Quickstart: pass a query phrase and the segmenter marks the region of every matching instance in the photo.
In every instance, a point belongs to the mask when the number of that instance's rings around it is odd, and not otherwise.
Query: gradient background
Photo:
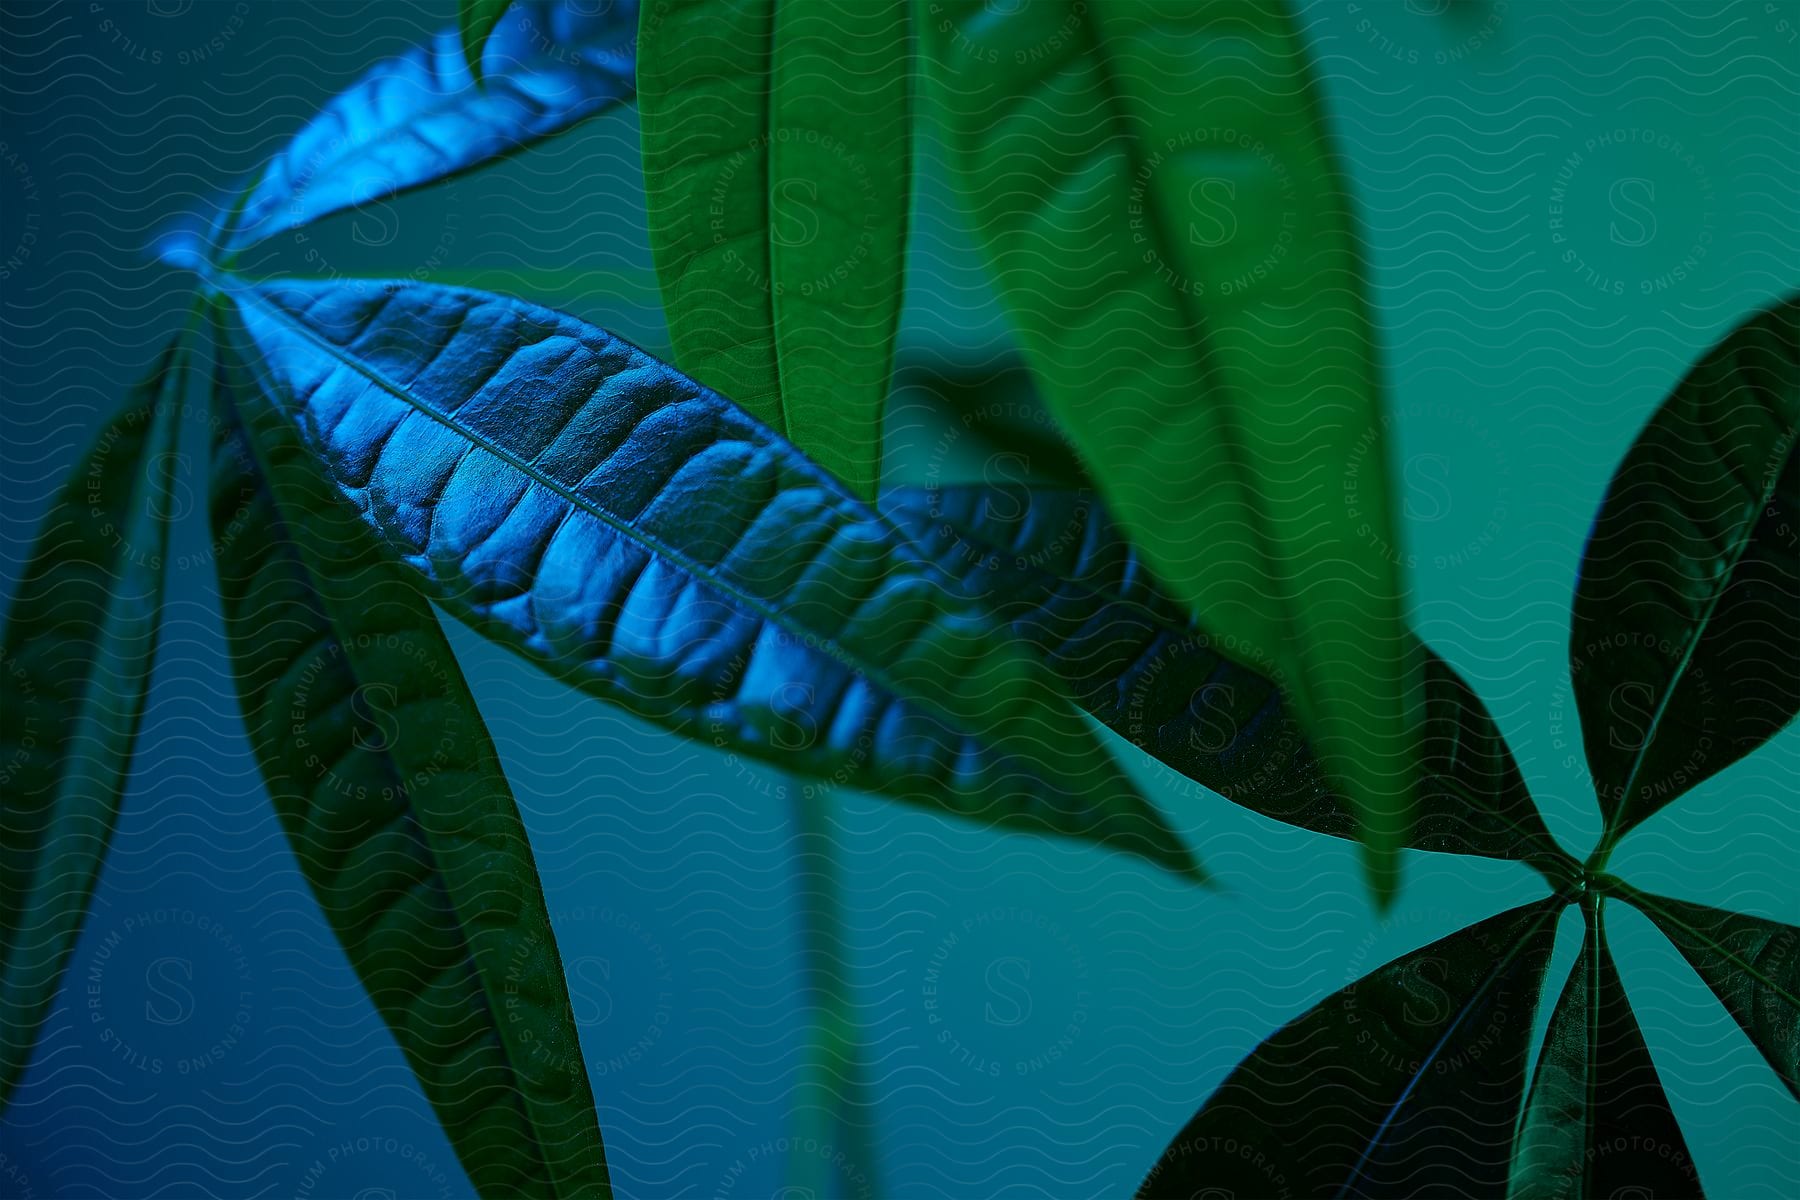
[[[1701,349],[1800,275],[1800,0],[1709,5],[1572,0],[1322,0],[1303,9],[1367,236],[1420,628],[1493,708],[1556,835],[1583,855],[1599,830],[1568,691],[1567,612],[1581,544],[1610,472],[1640,424]],[[1224,887],[1198,892],[1126,858],[1021,835],[1000,836],[852,794],[832,798],[852,986],[868,1034],[874,1150],[844,1185],[848,1195],[1125,1194],[1230,1068],[1276,1026],[1385,960],[1542,891],[1525,867],[1413,854],[1399,907],[1382,920],[1365,904],[1351,846],[1264,821],[1130,757]],[[469,1183],[307,891],[263,793],[236,714],[206,555],[202,474],[187,474],[164,632],[133,785],[61,998],[0,1130],[0,1195],[467,1196]],[[574,694],[454,626],[450,630],[527,819],[565,963],[616,1186],[622,1196],[769,1195],[782,1188],[798,1047],[792,805],[776,772],[733,764]],[[47,501],[93,429],[183,317],[192,281],[142,253],[155,230],[252,169],[362,68],[453,20],[453,5],[140,0],[0,4],[0,444],[6,520],[0,569],[9,596]],[[644,232],[633,114],[607,116],[497,169],[272,240],[253,269],[423,277],[511,292],[569,310],[660,353],[665,347]],[[1775,1200],[1800,1193],[1800,1108],[1678,955],[1634,913],[1615,906],[1610,928],[1628,990],[1711,1195]],[[1792,731],[1650,820],[1620,846],[1614,871],[1650,890],[1799,923],[1800,733]],[[992,376],[1006,366],[1007,340],[927,145],[923,148],[905,340],[911,362],[950,356]],[[902,388],[890,438],[896,474],[944,480],[1049,468],[1042,446],[983,447],[917,388]],[[1558,988],[1576,947],[1565,927],[1548,986]],[[185,444],[202,464],[199,418]]]

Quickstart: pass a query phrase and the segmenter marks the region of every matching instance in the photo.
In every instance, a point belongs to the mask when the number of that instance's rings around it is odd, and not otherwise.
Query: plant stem
[[[1609,822],[1594,850],[1587,861],[1584,868],[1589,874],[1597,874],[1603,871],[1613,851],[1621,839],[1623,833]]]
[[[1585,1083],[1586,1098],[1583,1113],[1585,1127],[1581,1195],[1591,1195],[1595,1154],[1595,1115],[1597,1107],[1601,1005],[1602,958],[1605,953],[1604,898],[1589,890],[1582,898],[1588,966],[1585,1053],[1586,1058]]]
[[[876,1194],[876,1148],[870,1135],[873,1108],[866,1081],[862,1041],[848,982],[850,955],[843,938],[828,794],[815,793],[791,779],[787,781],[793,828],[793,855],[801,936],[800,1001],[810,1019],[792,1106],[793,1143],[787,1163],[787,1186],[802,1195],[872,1197]]]
[[[1584,873],[1584,864],[1557,846],[1553,852],[1533,856],[1522,861],[1544,876],[1554,892],[1562,892],[1582,880]]]

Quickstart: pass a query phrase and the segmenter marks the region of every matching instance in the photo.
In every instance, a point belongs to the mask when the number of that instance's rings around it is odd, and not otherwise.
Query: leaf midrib
[[[1764,486],[1745,507],[1745,518],[1737,524],[1742,536],[1731,550],[1725,569],[1721,571],[1652,715],[1646,737],[1636,753],[1622,790],[1614,817],[1608,821],[1603,843],[1608,849],[1630,828],[1650,814],[1642,815],[1634,821],[1627,819],[1637,781],[1659,736],[1662,722],[1711,622],[1731,585],[1736,571],[1755,539],[1756,528],[1780,481],[1782,470],[1780,465],[1770,474]],[[1599,856],[1596,865],[1604,865],[1605,856]],[[1783,463],[1797,451],[1791,448]]]
[[[1800,998],[1791,993],[1780,983],[1764,974],[1752,963],[1745,960],[1729,947],[1717,941],[1706,932],[1697,928],[1662,906],[1660,897],[1642,891],[1620,881],[1612,881],[1611,886],[1620,893],[1620,897],[1635,906],[1678,926],[1736,965],[1740,972],[1752,978],[1773,992],[1791,1007],[1800,1010]]]
[[[123,713],[122,759],[108,767],[73,754],[64,754],[45,813],[38,857],[13,910],[4,913],[9,925],[0,948],[0,1006],[25,1017],[0,1031],[0,1112],[17,1088],[54,994],[41,994],[45,984],[62,978],[105,862],[86,847],[93,834],[83,828],[70,835],[70,824],[98,821],[103,825],[101,851],[109,847],[149,691],[160,642],[161,615],[141,613],[145,589],[112,587],[99,617],[94,655],[80,684],[78,705],[70,726],[66,750],[106,748],[111,712],[96,713],[94,696],[104,667],[124,653],[119,647],[126,628],[143,622],[145,642],[130,712]],[[187,384],[188,355],[180,343],[194,324],[192,316],[161,356],[155,390],[147,403],[145,440],[130,467],[135,476],[128,503],[129,530],[114,541],[112,562],[133,545],[153,539],[160,548],[154,565],[125,553],[126,577],[146,582],[160,609],[168,570],[166,550],[169,524],[148,502],[147,495],[171,490],[173,466],[156,460],[171,453],[178,443],[180,390]],[[70,779],[77,770],[115,776],[106,796],[83,796]],[[44,912],[46,905],[58,899],[76,899],[81,908],[71,917],[63,910]],[[73,855],[77,860],[76,896],[71,896],[67,872],[58,870]],[[81,859],[98,858],[88,867]]]
[[[1538,903],[1540,910],[1519,933],[1505,957],[1493,967],[1459,1010],[1453,1021],[1412,1074],[1401,1094],[1389,1108],[1377,1130],[1369,1139],[1347,1179],[1335,1195],[1342,1200],[1360,1179],[1364,1166],[1430,1066],[1447,1045],[1479,1000],[1483,998],[1523,950],[1530,938],[1537,933],[1545,921],[1552,919],[1561,911],[1560,896]]]
[[[1275,539],[1254,482],[1255,476],[1231,387],[1223,381],[1213,357],[1207,323],[1193,298],[1176,288],[1176,303],[1188,328],[1203,376],[1196,387],[1203,398],[1210,390],[1222,433],[1220,447],[1237,477],[1246,514],[1257,538],[1262,572],[1281,592],[1272,608],[1282,640],[1293,655],[1303,680],[1315,678],[1317,651],[1293,613],[1292,582],[1279,568],[1284,557],[1274,553]],[[1131,178],[1140,178],[1145,160],[1121,98],[1122,92],[1091,5],[1081,5],[1078,14],[1088,41],[1094,48],[1094,60],[1114,128],[1120,131],[1119,141],[1132,169]],[[1145,220],[1157,245],[1165,251],[1172,245],[1159,200],[1144,205]],[[1361,798],[1349,796],[1353,811],[1367,828],[1367,805]],[[1303,690],[1293,698],[1304,707],[1311,704]],[[1310,82],[1301,78],[1297,85],[1310,92]]]
[[[282,487],[277,484],[276,471],[247,417],[239,413],[239,431],[257,465],[260,477],[258,483],[269,498],[278,531],[302,574],[309,593],[325,615],[327,627],[321,634],[342,643],[337,603],[314,583],[318,570],[304,546],[286,532],[294,523]],[[407,797],[406,807],[394,815],[410,817],[418,826],[419,835],[429,856],[432,873],[444,880],[444,889],[459,926],[462,959],[480,982],[482,994],[488,1001],[490,1019],[498,1031],[498,1008],[485,971],[466,930],[453,888],[428,826],[417,817],[414,790],[390,752],[382,751],[381,756],[395,772],[395,781]],[[534,1157],[547,1173],[556,1171],[561,1162],[548,1154],[535,1114],[535,1108],[522,1092],[520,1098],[532,1136]],[[370,682],[362,656],[344,653],[339,660],[359,684]],[[524,1079],[505,1036],[494,1039],[511,1079]],[[427,609],[427,614],[434,623],[437,617]]]
[[[1584,1089],[1582,1177],[1582,1197],[1592,1195],[1592,1178],[1595,1162],[1594,1144],[1598,1133],[1596,1110],[1598,1095],[1598,1063],[1602,998],[1600,994],[1603,977],[1603,957],[1606,953],[1601,907],[1603,900],[1592,900],[1584,906],[1587,943],[1587,990]]]
[[[779,82],[776,73],[776,39],[781,26],[780,5],[771,0],[751,0],[767,6],[768,35],[763,47],[761,66],[765,87],[761,89],[762,104],[761,119],[763,139],[763,192],[759,242],[763,257],[764,276],[771,283],[765,294],[765,308],[768,321],[770,355],[773,360],[775,384],[774,400],[783,438],[793,441],[779,326],[779,282],[775,278],[776,253],[772,243],[776,184],[776,121],[779,110],[776,93]]]
[[[391,125],[361,141],[346,146],[341,153],[327,160],[312,173],[316,176],[335,169],[373,147],[382,147],[400,142],[404,136],[417,137],[416,126],[422,122],[462,108],[470,96],[486,101],[503,87],[508,97],[524,104],[541,116],[547,106],[514,82],[516,74],[509,72],[492,75],[471,88],[459,89],[410,114],[404,123]],[[520,148],[521,140],[512,135],[505,148],[456,169],[397,187],[381,198],[389,199],[496,163]],[[619,98],[591,96],[571,108],[570,125],[592,114],[584,110]],[[293,226],[281,226],[253,236],[249,240],[229,248],[234,255],[250,249]],[[274,164],[285,160],[280,154],[273,159],[244,194],[243,204],[267,182]],[[311,215],[302,225],[342,211],[342,206]],[[433,41],[421,49],[435,65],[437,49]],[[266,210],[251,223],[251,229],[262,224],[269,216]],[[331,110],[341,127],[345,123],[338,111]],[[442,78],[434,64],[430,69],[434,78]],[[244,231],[240,225],[231,234]],[[364,81],[365,75],[350,86]],[[630,99],[628,87],[624,100]]]
[[[960,717],[943,708],[922,691],[915,693],[898,687],[883,668],[867,664],[840,643],[839,638],[796,625],[773,606],[745,592],[686,555],[604,509],[563,484],[542,474],[536,467],[487,438],[465,428],[386,377],[382,373],[329,342],[257,292],[253,286],[224,277],[234,297],[246,300],[347,368],[364,377],[401,402],[501,461],[629,540],[661,556],[710,587],[793,636],[818,646],[847,668],[893,694],[926,709],[985,742],[989,739],[979,731],[967,728]]]
[[[1034,564],[1018,568],[1032,575],[1085,591],[1090,596],[1131,608],[1156,628],[1173,635],[1182,636],[1203,632],[1190,613],[1185,624],[1178,624],[1160,615],[1145,602],[1125,596],[1112,585],[1092,584],[1062,576]],[[1559,862],[1560,847],[1542,845],[1542,835],[1537,831],[1522,827],[1488,803],[1484,798],[1466,788],[1454,776],[1442,773],[1433,776],[1434,781],[1446,787],[1471,805],[1506,821],[1508,828],[1532,844],[1532,854],[1521,858],[1495,860],[1523,862],[1537,869],[1548,878],[1552,878],[1552,871],[1538,861]],[[962,521],[940,518],[957,529],[965,539],[996,551],[1006,549]],[[1254,668],[1238,663],[1240,668],[1264,678]],[[896,526],[907,540],[917,542],[903,528]],[[1500,742],[1510,757],[1511,751],[1501,737]]]

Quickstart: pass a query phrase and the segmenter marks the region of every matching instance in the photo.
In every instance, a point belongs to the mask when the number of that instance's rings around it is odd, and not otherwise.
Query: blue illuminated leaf
[[[900,532],[788,444],[730,402],[605,332],[544,308],[478,292],[409,282],[228,282],[235,310],[228,336],[257,368],[262,399],[292,419],[337,486],[443,604],[466,623],[582,688],[695,739],[830,783],[872,790],[981,820],[1102,841],[1177,870],[1195,871],[1191,858],[1117,766],[1061,684],[1009,630],[920,555]]]
[[[468,69],[458,30],[441,30],[428,44],[377,65],[326,106],[268,166],[248,194],[228,236],[226,246],[234,252],[337,211],[385,199],[496,160],[633,96],[635,5],[621,2],[592,17],[557,0],[522,0],[511,7],[486,42],[484,81],[478,84]]]

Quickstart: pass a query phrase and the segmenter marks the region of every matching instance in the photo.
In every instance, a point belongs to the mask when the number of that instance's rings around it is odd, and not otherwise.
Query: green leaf
[[[673,0],[642,7],[638,80],[649,234],[677,365],[786,436],[866,500],[875,494],[881,464],[882,424],[900,309],[910,187],[910,36],[907,4],[776,4],[774,0]]]
[[[923,559],[901,534],[793,448],[727,401],[602,330],[532,304],[424,283],[225,281],[235,317],[228,336],[256,367],[259,399],[296,424],[336,485],[438,601],[474,628],[586,691],[722,752],[762,759],[823,784],[875,791],[961,816],[1105,843],[1179,871],[1196,871],[1189,853],[1124,774],[1058,680],[996,619]]]
[[[1049,406],[1080,447],[1119,520],[1177,597],[1248,666],[1283,677],[1300,721],[1333,783],[1356,807],[1378,896],[1389,896],[1411,818],[1419,755],[1413,715],[1420,668],[1406,632],[1395,528],[1385,477],[1384,420],[1348,187],[1327,144],[1318,96],[1287,6],[1262,0],[1102,4],[1070,0],[995,8],[975,0],[944,0],[924,23],[951,161],[1008,312]]]
[[[1800,524],[1800,296],[1772,305],[1741,325],[1704,355],[1655,413],[1631,446],[1608,488],[1586,548],[1573,606],[1569,664],[1586,752],[1607,827],[1606,845],[1692,787],[1761,745],[1800,711],[1800,546],[1795,537]]]
[[[186,381],[187,353],[172,340],[118,413],[105,424],[52,503],[8,615],[0,665],[0,878],[0,1106],[4,1105],[30,1057],[36,1034],[54,996],[107,851],[129,774],[158,638],[180,404]]]
[[[1800,1100],[1800,927],[1656,896],[1625,888],[1619,894],[1651,918],[1722,1002],[1795,1097]]]
[[[933,353],[910,355],[897,365],[889,413],[904,423],[895,427],[902,440],[884,469],[891,483],[923,475],[931,486],[955,486],[967,481],[1028,483],[1033,487],[1085,490],[1093,487],[1076,453],[1043,405],[1029,369],[1017,355],[968,352],[947,357]]]
[[[1355,838],[1358,826],[1352,806],[1329,786],[1272,681],[1223,657],[1147,568],[1087,487],[967,485],[889,488],[880,507],[964,587],[1011,621],[1019,637],[1035,647],[1092,716],[1172,769],[1265,816],[1333,836]],[[1407,847],[1529,861],[1558,884],[1579,873],[1579,865],[1560,848],[1545,827],[1507,744],[1478,695],[1448,663],[1423,646],[1425,695],[1419,732],[1424,776]]]
[[[1698,1175],[1607,948],[1602,922],[1590,907],[1587,940],[1553,1013],[1519,1127],[1509,1195],[1514,1200],[1612,1200],[1619,1197],[1652,1197],[1662,1200],[1703,1195]]]
[[[317,469],[288,426],[264,411],[254,436],[239,423],[232,400],[255,393],[240,362],[221,342],[214,389],[213,527],[224,613],[247,730],[285,832],[314,894],[437,1113],[472,1182],[483,1195],[609,1196],[599,1128],[559,958],[527,837],[493,745],[433,611]]]
[[[1513,1126],[1523,1088],[1532,1022],[1563,901],[1558,898],[1510,910],[1401,957],[1343,989],[1277,1031],[1237,1067],[1166,1150],[1139,1190],[1142,1197],[1497,1195],[1504,1188]]]
[[[478,83],[482,78],[481,62],[483,50],[489,37],[512,0],[460,0],[458,19],[459,29],[465,60],[470,74]]]

